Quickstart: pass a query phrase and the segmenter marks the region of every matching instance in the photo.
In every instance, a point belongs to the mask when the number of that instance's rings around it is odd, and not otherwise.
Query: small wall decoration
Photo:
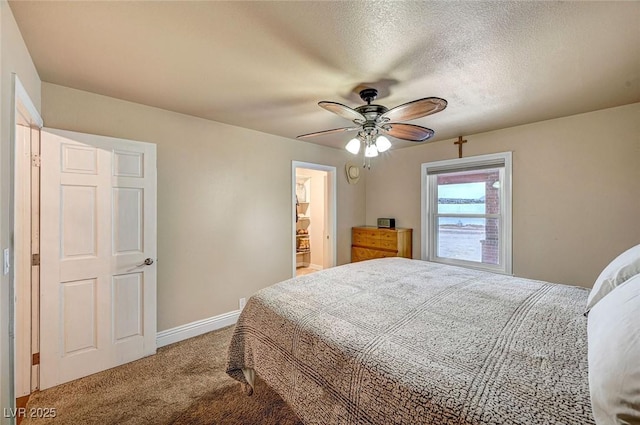
[[[463,136],[459,136],[458,141],[454,142],[455,145],[458,145],[459,157],[460,158],[462,158],[463,152],[463,144],[468,142],[466,141],[468,140],[463,140]]]
[[[352,163],[347,163],[345,167],[346,174],[348,183],[351,184],[355,184],[359,181],[360,175],[360,167],[359,167]]]

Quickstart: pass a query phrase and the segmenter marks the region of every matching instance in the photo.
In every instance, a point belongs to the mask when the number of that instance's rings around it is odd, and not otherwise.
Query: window
[[[431,261],[482,269],[511,274],[511,152],[473,157],[422,164],[423,183],[422,188],[422,259]]]

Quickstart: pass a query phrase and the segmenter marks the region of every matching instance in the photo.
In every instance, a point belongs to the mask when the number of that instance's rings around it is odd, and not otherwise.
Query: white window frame
[[[482,155],[464,158],[423,163],[421,169],[421,259],[424,260],[512,275],[512,152],[504,152],[492,154]],[[432,197],[437,189],[435,185],[435,178],[430,178],[428,171],[433,168],[444,169],[450,168],[452,172],[468,167],[470,168],[484,163],[504,161],[504,168],[501,172],[502,183],[500,189],[500,205],[499,236],[500,258],[499,265],[494,265],[448,258],[437,257],[436,241],[437,235],[434,226],[437,210],[437,200],[435,201],[436,205],[432,207],[433,201]]]

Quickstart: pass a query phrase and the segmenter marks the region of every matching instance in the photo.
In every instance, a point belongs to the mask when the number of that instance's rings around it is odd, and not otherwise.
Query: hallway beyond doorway
[[[336,212],[335,199],[335,167],[292,161],[292,195],[293,209],[292,214],[293,222],[292,230],[293,252],[293,275],[309,274],[314,271],[336,266],[335,227],[335,216]]]

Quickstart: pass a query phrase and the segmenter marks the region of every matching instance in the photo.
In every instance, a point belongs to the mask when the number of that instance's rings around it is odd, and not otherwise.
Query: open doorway
[[[294,276],[298,276],[335,266],[336,262],[335,231],[335,167],[326,166],[318,164],[303,163],[294,161],[292,166],[293,206],[293,250]]]

